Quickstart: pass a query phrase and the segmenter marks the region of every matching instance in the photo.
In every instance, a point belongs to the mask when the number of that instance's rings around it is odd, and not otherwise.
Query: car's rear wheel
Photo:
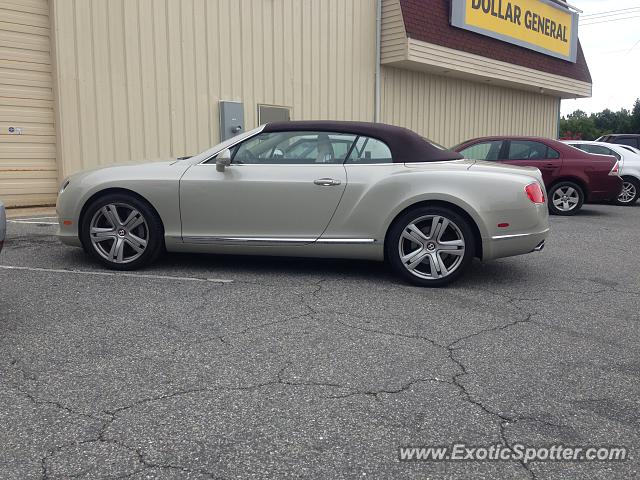
[[[622,190],[615,202],[617,205],[626,206],[634,205],[640,196],[640,181],[634,178],[628,177],[624,177]]]
[[[550,213],[556,215],[570,216],[575,214],[581,209],[585,199],[584,193],[581,187],[573,182],[563,181],[552,186],[548,194],[549,198],[548,204]]]
[[[407,212],[397,219],[389,230],[385,246],[387,260],[395,271],[406,280],[418,286],[431,287],[439,287],[450,283],[458,278],[471,262],[474,256],[475,237],[467,219],[450,209],[443,207],[420,207]]]
[[[90,204],[86,210],[81,226],[81,240],[86,250],[96,259],[109,268],[119,270],[133,270],[146,265],[154,261],[162,250],[163,242],[163,230],[162,225],[156,213],[151,209],[147,203],[131,195],[125,194],[111,194],[99,198]]]

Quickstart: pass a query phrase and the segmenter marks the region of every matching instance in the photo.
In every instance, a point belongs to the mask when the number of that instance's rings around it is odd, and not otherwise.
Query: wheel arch
[[[558,184],[564,182],[569,182],[573,183],[577,185],[581,188],[585,198],[584,197],[585,202],[588,198],[590,193],[589,187],[588,189],[587,184],[583,179],[573,176],[563,176],[551,182],[547,189],[547,193],[554,187]]]
[[[630,180],[630,181],[634,182],[639,185],[640,185],[640,177],[637,176],[632,174],[624,174],[626,175],[622,175],[621,178]]]
[[[482,259],[483,257],[483,253],[482,236],[479,228],[473,217],[463,208],[453,203],[443,200],[424,200],[412,204],[406,207],[397,214],[389,224],[385,234],[384,244],[385,258],[386,261],[386,247],[391,229],[396,223],[401,216],[413,209],[424,207],[442,207],[450,209],[460,215],[468,221],[474,235],[474,241],[475,257]]]
[[[132,196],[138,200],[145,203],[152,211],[156,216],[160,223],[163,234],[163,242],[164,238],[165,227],[161,216],[157,210],[149,200],[139,193],[129,189],[120,187],[110,187],[98,191],[89,196],[83,204],[78,219],[78,238],[82,241],[81,229],[88,207],[95,201],[102,197],[113,194],[124,194]]]

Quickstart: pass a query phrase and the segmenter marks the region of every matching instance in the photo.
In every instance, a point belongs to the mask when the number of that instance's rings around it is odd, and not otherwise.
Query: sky
[[[600,111],[606,108],[616,111],[622,108],[631,109],[636,98],[640,98],[640,0],[569,0],[568,3],[582,10],[579,32],[579,36],[593,80],[593,97],[588,99],[563,100],[561,108],[562,116],[578,109],[591,113]],[[633,9],[613,15],[587,18],[586,15],[613,11],[611,10]],[[622,20],[608,21],[625,17],[636,17]]]

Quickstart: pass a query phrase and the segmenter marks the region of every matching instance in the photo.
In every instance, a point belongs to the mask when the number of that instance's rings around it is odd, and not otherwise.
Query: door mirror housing
[[[216,160],[216,170],[219,172],[224,172],[226,167],[230,166],[231,162],[231,152],[229,149],[225,149],[217,155]]]

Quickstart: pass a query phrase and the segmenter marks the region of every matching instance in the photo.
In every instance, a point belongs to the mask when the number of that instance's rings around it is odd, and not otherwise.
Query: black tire
[[[578,213],[584,204],[585,199],[585,195],[582,187],[573,182],[567,181],[561,181],[551,187],[548,192],[548,204],[549,212],[554,215],[567,216],[572,216]],[[560,193],[561,189],[568,189],[574,189],[577,194],[577,203],[570,204],[570,209],[568,210],[557,207],[554,203],[554,197],[556,192]]]
[[[133,195],[122,193],[106,194],[95,200],[87,207],[81,220],[80,239],[86,252],[99,262],[110,269],[126,271],[139,269],[154,262],[164,249],[164,230],[161,221],[156,213],[148,203]],[[136,235],[143,231],[145,235],[146,245],[143,252],[136,258],[125,263],[118,263],[105,258],[104,251],[100,253],[100,248],[104,250],[109,249],[109,240],[105,240],[99,247],[94,244],[90,237],[91,224],[95,216],[99,216],[102,209],[109,205],[117,205],[120,213],[128,207],[134,209],[141,215],[145,223],[140,226],[136,227]],[[133,253],[132,258],[136,255],[129,243],[126,248]],[[134,232],[128,232],[124,229],[125,234]],[[118,231],[118,226],[113,228]]]
[[[395,272],[406,281],[415,285],[423,287],[442,287],[456,280],[468,267],[475,255],[475,243],[476,239],[471,226],[466,218],[451,209],[444,207],[427,207],[412,209],[403,214],[394,221],[388,232],[385,243],[385,254],[387,261]],[[411,271],[403,262],[401,258],[401,250],[408,246],[411,253],[414,248],[426,254],[429,249],[429,244],[435,244],[430,255],[441,259],[445,268],[452,268],[451,272],[442,277],[440,271],[436,271],[433,278],[424,278],[420,273],[432,275],[435,264],[431,263],[428,257],[423,257],[426,262],[419,260],[419,256],[414,257],[417,262]],[[426,232],[428,227],[430,233],[435,217],[441,217],[451,223],[439,234],[442,241],[457,241],[459,236],[464,242],[464,255],[447,254],[445,250],[439,253],[438,247],[440,241],[434,242]],[[416,225],[427,238],[420,244],[416,241],[412,241],[402,236],[405,229],[412,224]]]
[[[623,191],[626,189],[628,184],[630,184],[631,188],[635,190],[635,194],[630,200],[624,201],[621,200],[622,193],[614,202],[616,205],[625,206],[632,206],[637,202],[640,197],[640,181],[633,177],[623,177]]]

